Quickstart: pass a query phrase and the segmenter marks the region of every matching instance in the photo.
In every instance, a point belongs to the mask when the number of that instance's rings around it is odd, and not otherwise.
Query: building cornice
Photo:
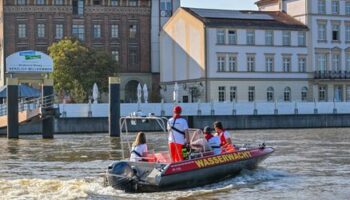
[[[4,14],[21,13],[59,13],[72,14],[72,7],[70,6],[5,6],[4,9]],[[84,14],[117,14],[121,15],[125,14],[146,15],[150,15],[151,11],[151,9],[147,7],[101,7],[91,6],[87,6],[86,5]]]
[[[278,0],[260,0],[254,3],[259,7],[259,6],[263,6],[271,4],[277,3],[280,1]]]

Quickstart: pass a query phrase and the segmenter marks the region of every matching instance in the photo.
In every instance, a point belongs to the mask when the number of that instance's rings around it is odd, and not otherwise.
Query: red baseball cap
[[[182,112],[182,108],[180,106],[176,106],[173,108],[173,112],[177,114],[180,114]]]

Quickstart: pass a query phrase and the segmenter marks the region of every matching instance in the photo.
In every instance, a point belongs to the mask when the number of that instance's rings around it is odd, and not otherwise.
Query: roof
[[[203,22],[206,26],[211,27],[232,27],[253,28],[266,29],[289,30],[308,30],[307,26],[283,12],[277,11],[258,11],[236,10],[227,10],[209,9],[187,8],[182,8],[189,13]]]
[[[278,0],[260,0],[254,3],[258,6],[261,6],[270,4],[277,3],[280,1]]]

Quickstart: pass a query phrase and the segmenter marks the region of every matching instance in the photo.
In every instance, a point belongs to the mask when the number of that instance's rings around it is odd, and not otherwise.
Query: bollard
[[[88,108],[88,116],[89,118],[92,117],[92,109],[91,104],[91,100],[89,97]]]
[[[53,99],[54,101],[53,92],[53,79],[44,79],[44,82],[42,86],[42,106],[44,106],[44,108],[43,107],[40,109],[45,109],[47,111],[51,111],[53,108]],[[42,121],[42,135],[43,139],[53,139],[54,135],[54,116],[51,115],[51,112],[48,117],[44,117]]]
[[[109,133],[110,137],[120,137],[120,123],[119,125],[120,117],[120,78],[118,77],[109,77],[109,126]]]
[[[7,81],[7,131],[7,138],[12,139],[18,139],[19,133],[18,114],[18,82],[17,78],[8,78]]]

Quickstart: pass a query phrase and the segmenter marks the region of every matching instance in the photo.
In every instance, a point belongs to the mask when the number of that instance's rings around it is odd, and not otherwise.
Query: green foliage
[[[66,38],[56,43],[53,43],[49,48],[49,53],[54,62],[54,70],[53,75],[56,93],[64,94],[69,94],[75,102],[83,102],[87,100],[89,95],[91,96],[93,84],[96,82],[99,87],[100,92],[108,92],[108,77],[111,76],[116,75],[118,66],[109,54],[92,49],[85,46],[77,40],[68,38]]]

